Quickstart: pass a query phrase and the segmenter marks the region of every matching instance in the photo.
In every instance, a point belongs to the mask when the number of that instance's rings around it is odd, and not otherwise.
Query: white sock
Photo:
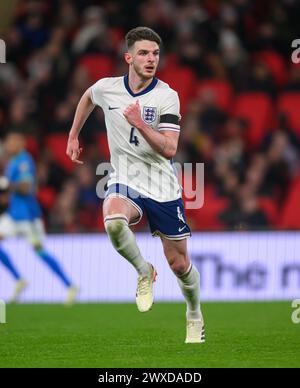
[[[104,221],[106,231],[111,241],[117,252],[130,262],[135,268],[139,275],[150,275],[150,267],[148,263],[143,258],[137,245],[135,237],[128,225],[128,220],[124,215],[114,214],[114,215],[106,217]]]
[[[186,300],[187,308],[186,315],[187,319],[202,319],[202,315],[200,307],[200,275],[196,267],[191,264],[187,272],[183,275],[177,278],[178,283],[181,289],[182,293]]]

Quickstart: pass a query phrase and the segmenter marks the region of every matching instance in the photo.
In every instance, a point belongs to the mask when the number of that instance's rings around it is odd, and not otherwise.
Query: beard
[[[136,73],[141,79],[148,80],[154,77],[155,73],[155,71],[150,73],[145,72],[144,73],[142,69],[133,63],[133,67]]]

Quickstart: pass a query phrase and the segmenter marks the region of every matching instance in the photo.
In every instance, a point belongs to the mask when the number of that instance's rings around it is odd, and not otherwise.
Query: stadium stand
[[[93,171],[88,183],[78,181],[78,166],[73,165],[65,154],[66,141],[78,100],[84,91],[100,77],[125,75],[123,36],[132,25],[147,25],[154,28],[163,38],[164,44],[158,76],[178,91],[181,101],[181,134],[177,162],[205,163],[205,200],[203,208],[186,212],[193,228],[203,230],[231,228],[262,229],[268,228],[299,229],[299,208],[300,186],[298,178],[300,163],[300,66],[291,63],[291,42],[295,38],[298,25],[299,6],[297,2],[258,0],[208,2],[170,0],[158,6],[156,0],[145,0],[134,6],[120,0],[114,1],[114,6],[108,1],[72,1],[19,0],[2,35],[7,47],[7,64],[0,66],[0,140],[11,127],[21,127],[28,135],[28,149],[37,161],[39,185],[39,198],[43,206],[49,231],[61,232],[92,231],[104,229],[98,216],[102,200],[95,199],[89,190],[97,184],[96,168],[98,163],[110,159],[103,117],[99,109],[92,114],[82,133],[85,164]],[[243,225],[234,219],[234,214],[245,221]],[[141,223],[137,230],[144,230],[146,223]]]

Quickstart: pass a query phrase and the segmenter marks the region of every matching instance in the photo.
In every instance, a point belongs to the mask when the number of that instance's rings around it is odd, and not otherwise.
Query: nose
[[[147,57],[148,61],[149,62],[154,62],[155,61],[155,57],[153,53],[148,53],[148,59]]]

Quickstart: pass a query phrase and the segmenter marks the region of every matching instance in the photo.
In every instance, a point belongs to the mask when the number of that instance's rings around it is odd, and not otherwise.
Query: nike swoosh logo
[[[109,106],[109,110],[119,109],[119,107],[113,107]]]
[[[181,232],[185,227],[186,229],[186,225],[178,229],[179,232]]]

